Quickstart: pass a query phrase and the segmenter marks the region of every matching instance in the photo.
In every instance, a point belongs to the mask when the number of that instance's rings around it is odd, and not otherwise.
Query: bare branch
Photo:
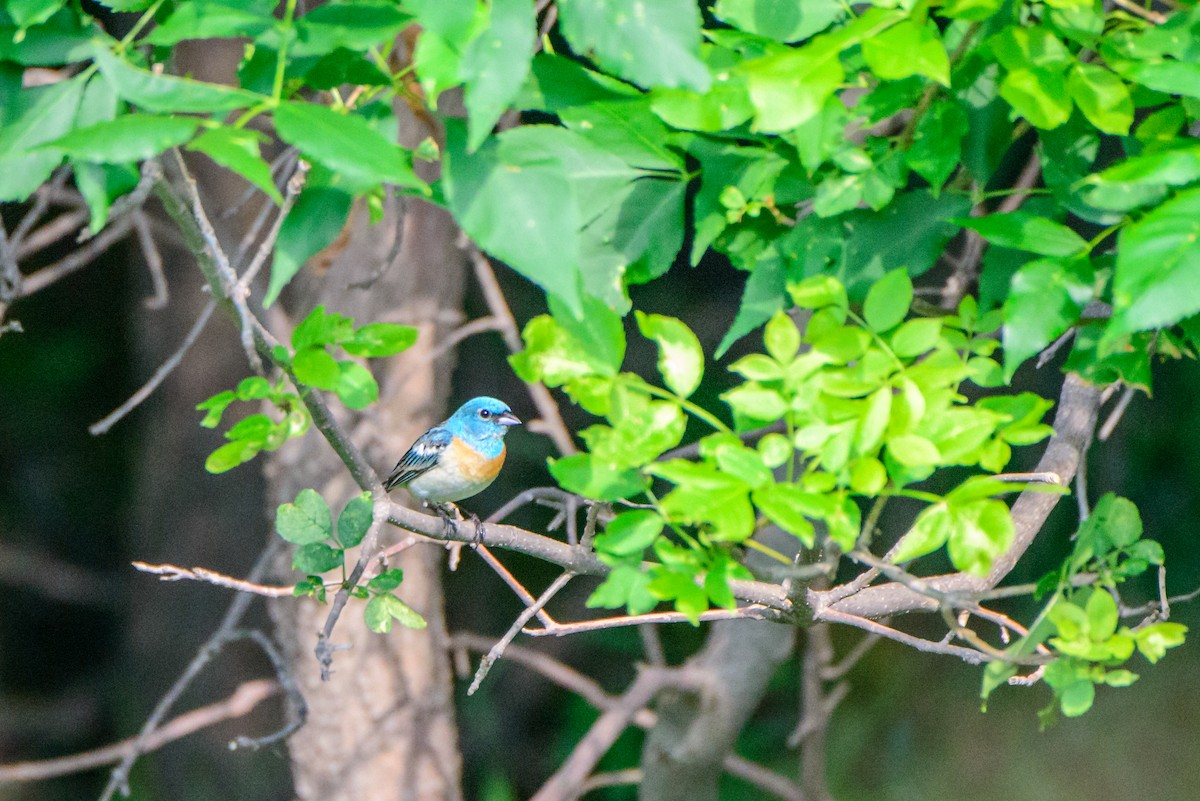
[[[473,680],[467,691],[468,696],[473,695],[490,670],[491,666],[502,656],[505,649],[522,629],[574,576],[570,573],[563,573],[553,581],[541,595],[520,614],[505,634],[488,652],[481,661]]]
[[[237,628],[254,595],[239,592],[233,599],[218,627],[199,649],[197,653],[147,718],[133,744],[122,756],[118,765],[112,772],[109,780],[101,796],[101,801],[109,801],[118,790],[124,795],[129,795],[128,780],[129,773],[138,756],[145,752],[147,743],[159,728],[162,721],[190,684],[228,642],[238,637]],[[247,580],[254,583],[262,576],[281,545],[283,540],[272,538],[249,572]]]
[[[144,212],[139,209],[132,212],[132,216],[134,227],[143,256],[150,274],[154,293],[151,297],[145,299],[144,304],[146,308],[154,310],[165,308],[169,301],[169,293],[163,266],[162,257],[152,235],[150,223]]]
[[[684,669],[644,667],[629,688],[611,707],[604,711],[551,778],[540,788],[530,801],[572,801],[579,796],[586,780],[596,765],[620,735],[630,724],[637,712],[647,705],[659,692],[668,687],[688,686],[693,683],[691,675]]]
[[[238,316],[242,344],[247,358],[253,370],[261,374],[263,370],[263,362],[256,349],[255,332],[259,326],[248,306],[248,288],[240,285],[238,278],[221,244],[204,208],[197,183],[191,174],[179,150],[175,148],[172,152],[190,201],[191,213],[212,263],[225,298],[230,301]]]
[[[1106,441],[1110,437],[1122,418],[1134,396],[1136,389],[1133,387],[1127,387],[1110,414],[1099,430],[1097,437],[1101,442]]]
[[[239,631],[235,635],[254,640],[268,657],[276,674],[277,683],[284,691],[287,702],[286,722],[281,728],[267,735],[255,738],[240,735],[229,744],[230,749],[245,748],[256,750],[283,740],[303,725],[307,717],[307,705],[292,674],[286,661],[270,637],[257,629]]]
[[[551,636],[565,636],[588,631],[629,626],[639,626],[651,624],[691,623],[692,619],[682,613],[674,612],[659,612],[640,615],[627,615],[596,619],[570,623],[560,623],[553,621],[545,627],[538,629],[525,629],[524,633],[534,637]],[[722,609],[713,609],[700,613],[697,619],[701,622],[744,619],[757,620],[772,620],[777,616],[770,608],[758,605],[749,605],[730,610]]]
[[[579,795],[583,795],[594,790],[610,787],[638,784],[642,781],[643,773],[640,768],[628,768],[626,769],[593,774],[584,781],[580,789]]]
[[[279,692],[280,684],[264,678],[243,682],[227,699],[185,713],[168,722],[141,741],[136,737],[126,739],[108,746],[77,754],[57,758],[0,765],[0,783],[38,781],[82,772],[113,763],[136,753],[148,753],[205,728],[249,714],[263,701]]]
[[[90,213],[85,209],[79,209],[61,214],[34,231],[15,248],[15,258],[19,261],[53,244],[68,235],[77,232],[87,221]]]
[[[133,227],[132,217],[124,217],[106,228],[97,236],[62,259],[25,276],[19,297],[27,297],[68,276],[91,263],[99,255],[125,237]]]
[[[148,398],[177,367],[199,337],[216,307],[216,302],[211,300],[206,305],[179,347],[155,372],[148,381],[120,406],[104,418],[89,426],[88,431],[94,436],[106,433],[119,421]]]
[[[161,581],[194,580],[266,597],[291,597],[293,593],[293,586],[270,586],[239,579],[199,567],[185,568],[170,564],[153,565],[139,561],[132,561],[132,566],[139,571],[159,576]]]
[[[834,609],[827,609],[822,614],[822,620],[854,626],[868,632],[912,647],[918,651],[943,654],[957,657],[970,664],[981,664],[989,660],[989,656],[979,651],[947,643],[934,642],[911,635],[867,618],[838,611]]]
[[[1168,18],[1157,12],[1144,8],[1131,0],[1111,0],[1114,4],[1129,12],[1146,20],[1156,25],[1164,24]]]
[[[502,323],[500,331],[510,352],[516,353],[524,348],[515,319],[501,289],[489,259],[473,241],[468,246],[476,277],[481,287],[492,316]],[[570,455],[578,451],[549,390],[542,384],[525,382],[544,425],[543,433],[550,437],[562,455]]]

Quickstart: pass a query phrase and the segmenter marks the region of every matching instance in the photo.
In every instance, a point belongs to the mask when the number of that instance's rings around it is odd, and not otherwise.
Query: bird
[[[480,396],[467,401],[448,418],[422,434],[399,460],[384,482],[386,491],[403,485],[426,505],[434,508],[450,528],[457,529],[449,513],[452,509],[461,520],[462,514],[455,504],[480,492],[495,480],[505,460],[506,452],[504,437],[510,428],[522,423],[504,402],[492,397]],[[482,525],[476,515],[470,515],[475,525],[476,543],[482,538]]]

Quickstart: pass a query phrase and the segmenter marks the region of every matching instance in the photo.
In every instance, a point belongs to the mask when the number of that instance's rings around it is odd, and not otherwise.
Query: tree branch
[[[249,714],[263,701],[279,692],[281,688],[275,680],[255,679],[243,683],[226,699],[182,714],[168,722],[144,739],[134,737],[94,750],[57,758],[0,765],[0,783],[38,781],[82,772],[113,763],[133,755],[148,753],[205,728]]]

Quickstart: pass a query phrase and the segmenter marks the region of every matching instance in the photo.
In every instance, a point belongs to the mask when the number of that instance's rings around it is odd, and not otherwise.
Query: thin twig
[[[970,664],[981,664],[989,660],[989,656],[977,650],[951,644],[935,642],[917,637],[882,624],[876,621],[830,608],[822,611],[821,619],[831,622],[846,624],[897,642],[910,646],[919,651],[955,656]]]
[[[673,612],[660,612],[640,615],[619,616],[569,623],[553,622],[543,628],[524,628],[524,633],[534,637],[551,636],[565,636],[590,631],[620,627],[653,624],[692,623],[693,619],[683,613]],[[713,609],[700,613],[696,619],[700,622],[739,619],[770,620],[774,618],[773,610],[761,605],[750,605],[730,610],[724,609]]]
[[[467,691],[468,696],[473,695],[494,664],[503,654],[506,648],[523,628],[574,576],[568,572],[557,577],[542,594],[520,614],[505,634],[488,652],[482,659],[471,684]]]
[[[506,653],[506,659],[536,672],[555,684],[579,696],[599,710],[609,710],[619,702],[619,698],[606,692],[598,682],[548,655],[524,646],[511,645]],[[734,754],[725,756],[723,764],[726,771],[761,789],[774,794],[785,801],[805,801],[791,780]],[[459,633],[449,636],[449,646],[452,650],[485,652],[491,647],[491,639],[477,634]],[[644,708],[637,711],[632,718],[633,724],[643,729],[649,729],[657,723],[657,716],[652,710]]]
[[[578,794],[583,795],[598,789],[620,786],[640,784],[643,778],[643,771],[639,768],[629,768],[625,769],[592,774],[583,783]]]
[[[308,163],[301,158],[297,163],[295,171],[286,183],[286,194],[271,229],[264,238],[252,260],[237,283],[238,291],[247,293],[258,272],[271,254],[283,222],[294,205],[304,185],[310,168]],[[272,204],[266,204],[269,209]]]
[[[188,195],[192,216],[198,227],[219,279],[224,295],[232,304],[238,316],[242,345],[252,369],[261,375],[263,371],[263,362],[257,351],[255,342],[256,320],[248,306],[248,288],[239,285],[238,277],[230,263],[204,208],[196,181],[190,172],[180,152],[176,147],[172,152]]]
[[[134,737],[94,750],[57,758],[0,765],[0,783],[37,781],[79,773],[116,762],[131,755],[149,753],[200,730],[225,721],[242,717],[250,713],[263,701],[279,692],[281,688],[278,682],[265,679],[257,679],[244,682],[226,699],[182,714],[163,725],[142,741]]]
[[[645,667],[620,699],[604,712],[600,716],[558,769],[533,797],[530,801],[571,801],[579,796],[582,786],[596,765],[620,735],[627,728],[638,711],[645,707],[663,688],[689,686],[694,680],[686,668],[665,668]]]
[[[517,353],[524,348],[515,319],[502,291],[489,259],[473,241],[468,247],[476,278],[481,287],[491,314],[503,324],[500,331],[510,352]],[[545,427],[545,431],[562,455],[575,454],[577,450],[556,403],[547,388],[543,384],[526,382],[527,387]]]
[[[148,381],[120,406],[104,418],[89,426],[88,431],[94,436],[106,433],[120,420],[148,398],[177,367],[199,337],[216,307],[216,302],[210,299],[179,347],[155,372]]]
[[[65,257],[24,277],[20,297],[27,297],[66,277],[91,263],[99,255],[126,236],[134,225],[131,217],[124,217],[108,227],[97,236]]]
[[[61,214],[43,225],[21,241],[20,245],[14,249],[17,261],[19,261],[53,244],[69,234],[77,232],[87,221],[90,213],[85,209],[79,209]]]
[[[195,678],[231,639],[236,638],[237,628],[254,596],[246,593],[238,593],[234,597],[216,630],[201,646],[196,654],[147,718],[134,742],[111,773],[110,778],[101,796],[101,801],[109,801],[119,790],[124,796],[129,794],[128,779],[129,773],[138,756],[145,752],[146,745],[179,698]],[[254,583],[266,572],[268,565],[273,559],[283,540],[272,538],[249,572],[246,580]]]
[[[1102,443],[1110,437],[1122,418],[1134,396],[1136,389],[1131,386],[1126,388],[1110,414],[1098,431],[1097,437]]]
[[[262,631],[255,629],[236,631],[237,636],[253,640],[266,654],[276,674],[276,680],[285,693],[287,713],[284,726],[269,734],[254,738],[240,735],[229,744],[230,749],[247,748],[255,750],[281,741],[305,724],[307,717],[307,705],[285,659],[272,639]]]
[[[1131,0],[1112,0],[1113,3],[1125,10],[1157,25],[1163,24],[1167,21],[1166,17],[1159,13],[1142,7]]]
[[[185,568],[170,564],[154,565],[139,561],[132,561],[132,566],[139,571],[159,576],[161,581],[194,580],[260,596],[276,598],[281,597],[292,597],[294,588],[291,586],[272,586],[260,584],[247,580],[239,579],[199,567]]]
[[[141,209],[132,212],[134,227],[151,278],[154,294],[144,300],[144,306],[149,309],[156,310],[165,308],[169,301],[169,294],[168,287],[165,277],[162,258],[152,234],[149,220]]]

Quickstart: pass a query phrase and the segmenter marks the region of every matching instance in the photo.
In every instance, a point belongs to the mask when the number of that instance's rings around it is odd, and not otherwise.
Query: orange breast
[[[489,482],[497,476],[505,460],[506,450],[503,446],[498,456],[490,459],[483,457],[460,439],[456,437],[452,440],[451,447],[454,451],[453,457],[455,463],[465,478],[478,482]]]

